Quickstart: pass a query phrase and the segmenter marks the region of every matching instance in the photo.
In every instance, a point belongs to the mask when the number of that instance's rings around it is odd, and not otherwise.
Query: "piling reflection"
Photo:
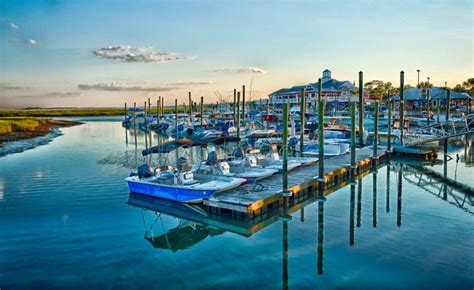
[[[351,183],[350,188],[350,220],[349,225],[350,223],[349,230],[349,245],[353,246],[354,244],[355,234],[355,230],[354,226],[355,224],[354,220],[355,212],[355,183]]]
[[[403,171],[403,165],[400,165],[399,167],[398,174],[397,193],[397,226],[400,227],[401,227],[402,221],[402,216],[401,218],[402,212],[402,195],[403,185],[402,181]]]
[[[323,264],[324,242],[324,205],[325,199],[321,192],[318,202],[318,235],[317,242],[318,240],[317,251],[317,274],[322,276],[323,272]]]
[[[373,197],[372,201],[373,205],[373,227],[377,227],[377,173],[375,172],[371,175],[373,175]]]
[[[275,209],[259,219],[243,220],[227,219],[226,217],[209,214],[201,206],[181,204],[163,200],[159,200],[130,193],[128,204],[152,211],[153,221],[150,223],[144,219],[145,234],[144,238],[156,249],[170,250],[174,252],[189,249],[206,239],[216,237],[226,232],[231,232],[242,236],[249,237],[275,222],[282,221],[282,234],[281,238],[282,254],[282,289],[288,289],[289,270],[289,231],[291,214],[299,212],[301,224],[312,218],[317,219],[316,275],[323,275],[324,271],[325,207],[326,198],[331,192],[318,192],[310,193],[305,201],[291,202],[283,209]],[[362,199],[364,194],[372,194],[372,200],[367,200],[367,204],[372,203],[372,227],[376,229],[385,218],[380,219],[377,206],[378,200],[378,191],[380,178],[385,176],[386,193],[385,200],[385,212],[390,214],[391,190],[394,184],[397,190],[396,199],[396,223],[392,222],[392,226],[402,227],[403,189],[407,182],[417,186],[425,192],[429,192],[436,196],[472,213],[472,200],[470,195],[454,184],[443,183],[439,176],[431,175],[427,168],[393,162],[386,166],[384,174],[378,177],[381,171],[372,173],[372,189],[364,193],[363,177],[360,177],[349,185],[349,211],[348,240],[350,248],[356,246],[356,232],[362,228]],[[314,203],[318,215],[305,216],[305,207]],[[161,222],[164,217],[174,217],[177,222],[174,226]],[[396,182],[391,184],[392,173],[396,176]]]

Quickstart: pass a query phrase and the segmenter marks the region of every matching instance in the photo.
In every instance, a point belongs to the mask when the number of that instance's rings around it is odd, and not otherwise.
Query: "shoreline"
[[[0,135],[0,148],[4,147],[7,143],[37,138],[38,137],[42,137],[54,132],[56,128],[57,129],[67,127],[75,126],[83,124],[83,122],[73,121],[60,120],[46,119],[36,119],[39,121],[39,125],[32,131],[24,131],[14,130],[6,134]]]

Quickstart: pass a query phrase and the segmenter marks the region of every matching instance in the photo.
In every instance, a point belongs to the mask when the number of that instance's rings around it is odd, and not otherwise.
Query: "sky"
[[[317,81],[324,69],[330,69],[334,79],[357,81],[359,71],[364,71],[364,82],[376,79],[399,84],[399,71],[404,70],[407,84],[417,84],[417,68],[423,81],[428,77],[434,85],[453,86],[473,76],[473,2],[469,0],[435,1],[339,1],[146,1],[136,0],[104,1],[82,0],[0,0],[0,108],[47,107],[122,107],[124,102],[142,104],[148,98],[155,100],[160,96],[165,97],[165,104],[172,105],[176,97],[180,103],[187,101],[189,90],[196,101],[202,95],[207,103],[230,98],[234,88],[239,89],[246,85],[248,99],[267,98],[268,94],[281,88]]]

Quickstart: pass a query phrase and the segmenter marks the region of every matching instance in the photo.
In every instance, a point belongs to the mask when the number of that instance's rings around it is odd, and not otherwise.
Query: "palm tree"
[[[463,86],[469,94],[469,95],[474,96],[474,78],[470,78],[462,83]]]

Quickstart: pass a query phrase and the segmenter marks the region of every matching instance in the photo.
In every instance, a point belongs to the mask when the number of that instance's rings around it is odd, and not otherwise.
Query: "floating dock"
[[[319,167],[318,163],[311,165],[301,167],[293,170],[288,173],[288,188],[289,196],[285,196],[282,191],[283,187],[283,179],[282,174],[278,174],[258,182],[259,186],[257,187],[253,184],[249,184],[227,192],[213,196],[203,200],[204,209],[210,214],[231,216],[238,219],[251,219],[256,218],[264,214],[270,209],[280,208],[286,205],[299,203],[308,198],[308,193],[312,193],[318,190],[322,191],[333,190],[337,187],[345,186],[349,182],[358,176],[363,175],[379,165],[385,163],[387,156],[385,148],[380,146],[377,152],[377,158],[373,157],[373,147],[370,146],[362,148],[356,149],[356,164],[355,168],[351,168],[351,155],[347,154],[333,157],[325,158],[324,163],[324,169],[325,177],[324,188],[320,188],[321,183],[318,177],[318,173]],[[253,190],[254,187],[260,189]]]

